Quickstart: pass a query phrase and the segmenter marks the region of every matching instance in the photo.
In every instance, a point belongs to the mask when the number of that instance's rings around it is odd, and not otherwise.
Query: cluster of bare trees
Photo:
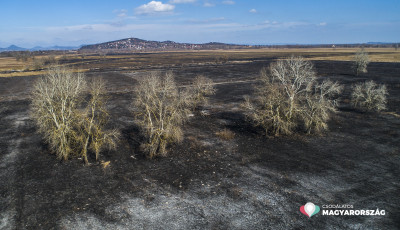
[[[292,57],[285,60],[280,60],[270,65],[269,69],[262,69],[260,75],[260,83],[255,89],[255,95],[251,98],[246,96],[244,106],[248,117],[258,125],[264,128],[267,134],[270,133],[274,135],[286,134],[290,134],[299,129],[303,128],[309,133],[314,132],[318,133],[328,128],[327,122],[333,112],[337,112],[338,100],[338,96],[343,89],[343,86],[330,80],[325,80],[320,83],[317,82],[313,65],[301,57]],[[380,111],[386,109],[386,97],[388,93],[385,85],[378,85],[373,81],[367,81],[367,82],[355,84],[353,87],[351,104],[356,108],[366,111]],[[368,55],[364,50],[360,50],[356,55],[355,62],[355,67],[356,73],[365,72],[369,62]]]
[[[146,141],[142,146],[150,159],[158,155],[165,156],[167,152],[166,149],[167,145],[181,141],[183,137],[182,125],[187,121],[189,113],[199,105],[207,102],[207,96],[211,95],[215,93],[215,89],[211,80],[203,76],[197,76],[190,86],[179,88],[176,84],[172,72],[168,72],[163,75],[157,72],[153,72],[140,80],[136,88],[134,106],[136,110],[135,114],[139,125],[143,131]]]
[[[336,82],[326,80],[319,84],[316,80],[314,68],[311,62],[305,60],[301,57],[292,57],[285,60],[280,60],[270,65],[269,69],[262,69],[260,76],[260,80],[261,84],[256,88],[255,97],[251,98],[247,97],[244,105],[248,116],[258,125],[264,128],[267,134],[270,133],[274,135],[287,134],[291,134],[296,129],[303,127],[310,133],[313,131],[319,132],[327,128],[327,122],[329,118],[329,113],[336,111],[337,102],[336,104],[335,96],[340,93],[343,87]]]
[[[32,115],[36,122],[40,132],[44,135],[46,141],[57,155],[58,158],[66,160],[72,155],[83,157],[85,163],[89,163],[87,153],[89,148],[94,151],[97,159],[100,150],[106,146],[114,147],[119,133],[115,130],[105,130],[104,127],[107,121],[108,115],[107,111],[104,105],[105,101],[104,95],[104,82],[98,79],[94,80],[88,84],[83,75],[61,67],[54,67],[48,70],[46,75],[40,78],[36,81],[32,95],[32,102],[31,107]],[[89,101],[85,101],[85,97],[87,90],[90,96]]]
[[[87,164],[90,150],[95,156],[96,160],[104,147],[115,148],[119,135],[119,131],[105,129],[109,116],[106,106],[105,82],[98,78],[90,82],[80,73],[75,73],[71,70],[60,67],[54,67],[49,69],[46,75],[38,79],[35,83],[32,98],[32,115],[45,139],[57,156],[66,160],[72,155],[82,157]],[[292,57],[285,60],[280,60],[261,70],[258,84],[253,97],[246,97],[243,105],[247,116],[256,124],[264,128],[267,135],[287,135],[302,129],[308,133],[318,133],[328,128],[327,123],[332,113],[337,111],[337,99],[343,88],[339,83],[329,80],[317,81],[316,73],[313,64],[301,57]],[[145,138],[142,148],[149,158],[167,155],[167,146],[184,140],[182,127],[188,119],[190,114],[208,102],[208,97],[216,92],[213,81],[201,75],[197,76],[190,85],[178,87],[176,83],[172,72],[152,72],[139,79],[135,89],[133,107],[136,120]],[[372,81],[354,85],[351,103],[357,108],[369,111],[380,111],[386,109],[386,100],[387,90],[385,85],[378,85]]]
[[[106,130],[105,126],[109,116],[106,107],[105,82],[97,78],[88,83],[82,73],[75,73],[68,69],[60,67],[50,68],[47,74],[36,81],[32,95],[32,101],[31,110],[40,132],[44,135],[45,140],[60,159],[68,160],[70,156],[81,156],[87,164],[89,149],[94,153],[97,160],[102,148],[115,148],[120,133],[116,130]],[[160,155],[165,156],[167,145],[181,141],[183,137],[182,125],[188,120],[188,115],[200,105],[207,103],[207,96],[215,93],[214,83],[204,76],[197,76],[191,85],[179,88],[176,84],[172,72],[168,72],[163,75],[157,72],[153,72],[139,81],[135,91],[135,99],[134,104],[137,121],[142,130],[146,140],[142,148],[150,158]]]

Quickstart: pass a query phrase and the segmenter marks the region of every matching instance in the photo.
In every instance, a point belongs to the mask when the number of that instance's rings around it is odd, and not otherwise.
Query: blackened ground
[[[117,150],[102,152],[100,160],[109,164],[107,168],[91,159],[91,166],[84,166],[81,160],[58,161],[37,133],[35,126],[29,115],[29,92],[35,77],[0,78],[0,186],[0,229],[398,229],[400,222],[399,140],[400,132],[400,63],[370,63],[368,74],[355,77],[351,71],[351,62],[314,61],[319,76],[339,81],[346,86],[339,112],[333,116],[329,124],[330,130],[321,136],[299,134],[289,137],[266,137],[259,128],[254,128],[242,115],[240,104],[244,95],[250,95],[260,68],[270,63],[260,61],[252,63],[231,65],[215,65],[174,68],[177,80],[184,85],[200,73],[213,79],[217,84],[217,92],[205,108],[209,116],[194,115],[185,126],[185,141],[172,147],[168,157],[147,160],[138,148],[142,139],[131,114],[132,91],[138,77],[144,74],[145,70],[131,73],[111,72],[87,74],[88,78],[102,76],[107,79],[110,98],[109,107],[112,117],[110,126],[121,129],[122,137]],[[363,113],[352,109],[348,103],[352,83],[372,79],[388,85],[389,92],[388,111],[381,114]],[[309,218],[300,213],[299,208],[308,201],[320,206],[328,204],[350,204],[356,209],[385,210],[385,216],[325,216],[321,213]],[[234,139],[224,140],[215,134],[225,128],[234,132]]]

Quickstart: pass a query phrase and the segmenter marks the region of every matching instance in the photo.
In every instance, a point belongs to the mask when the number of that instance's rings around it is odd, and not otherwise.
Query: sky
[[[38,46],[78,46],[84,44],[92,44],[133,37],[147,40],[184,42],[193,43],[220,42],[238,44],[262,45],[271,44],[325,44],[348,43],[383,42],[400,42],[400,0],[258,0],[162,0],[158,1],[142,0],[70,0],[66,1],[58,0],[0,0],[0,47],[6,47],[12,44],[27,48]]]

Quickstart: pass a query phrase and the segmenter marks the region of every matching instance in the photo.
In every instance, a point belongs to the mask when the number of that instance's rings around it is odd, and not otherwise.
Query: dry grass
[[[397,118],[400,118],[400,114],[398,114],[394,112],[383,112],[383,114],[386,114],[391,115]]]
[[[308,60],[319,60],[342,61],[354,61],[355,53],[360,49],[356,48],[344,48],[340,49],[335,50],[331,49],[325,49],[325,53],[320,53],[321,49],[310,50],[311,53],[315,53],[315,57],[309,57]],[[371,62],[400,62],[400,51],[396,51],[391,48],[366,48],[365,50],[368,54]]]
[[[235,133],[230,130],[225,128],[224,130],[216,132],[215,134],[221,139],[224,140],[231,140],[235,137]]]
[[[190,148],[194,150],[200,150],[203,146],[202,142],[196,137],[194,136],[188,136],[187,139],[188,140],[190,144]]]
[[[22,70],[24,66],[24,63],[20,62],[21,61],[16,61],[15,57],[0,57],[0,71],[20,70]]]
[[[251,62],[255,59],[267,59],[274,58],[283,59],[291,55],[302,56],[307,60],[353,61],[358,48],[339,48],[335,49],[329,48],[281,48],[277,49],[269,48],[261,49],[225,50],[184,51],[154,52],[150,53],[109,55],[87,54],[78,54],[58,55],[54,56],[56,60],[67,59],[72,63],[65,65],[70,68],[77,69],[81,72],[87,71],[91,69],[116,68],[123,70],[132,70],[149,66],[173,66],[199,64],[215,64],[216,57],[226,57],[227,63],[247,62]],[[28,71],[8,73],[2,73],[2,71],[9,71],[13,70],[22,71],[27,66],[31,65],[32,59],[26,62],[16,61],[15,57],[0,57],[0,77],[6,77],[40,75],[44,73],[43,71]],[[365,48],[366,52],[368,52],[371,62],[400,62],[400,50],[396,51],[392,48]],[[36,58],[47,58],[52,55],[39,56]]]
[[[35,60],[31,59],[31,58],[26,61],[17,61],[15,57],[0,57],[0,77],[6,77],[27,76],[31,76],[44,75],[47,71],[47,69],[39,70],[33,66],[37,65],[37,63],[41,61],[43,65],[47,61],[54,59],[54,61],[62,60],[60,59],[65,58],[74,58],[74,55],[44,55],[35,57]],[[89,69],[80,69],[73,72],[84,72]],[[65,65],[57,65],[60,66],[67,66]]]
[[[17,77],[30,76],[34,76],[45,75],[47,71],[47,69],[39,71],[23,71],[19,72],[5,73],[0,73],[0,77]],[[75,69],[70,71],[77,73],[83,73],[89,71],[89,69]],[[59,65],[60,67],[64,65]]]

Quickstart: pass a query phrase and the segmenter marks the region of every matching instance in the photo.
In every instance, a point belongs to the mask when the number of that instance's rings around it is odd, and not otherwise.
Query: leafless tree
[[[275,135],[286,134],[291,134],[301,123],[305,126],[308,132],[315,131],[319,131],[327,127],[326,122],[329,117],[329,112],[335,111],[336,102],[330,97],[340,92],[342,88],[339,84],[328,81],[317,84],[314,68],[311,62],[305,60],[301,57],[292,57],[285,60],[281,60],[271,64],[269,69],[262,69],[260,75],[260,84],[256,89],[254,98],[247,97],[244,104],[247,114],[256,124],[264,128],[267,134],[270,132]]]
[[[291,120],[293,116],[297,109],[296,106],[297,101],[302,98],[303,94],[309,89],[316,80],[314,68],[311,62],[305,60],[301,57],[296,57],[292,56],[291,58],[271,64],[270,71],[270,75],[265,75],[268,79],[268,81],[279,84],[288,100],[289,100],[289,107],[286,116]],[[265,77],[263,77],[264,81],[267,80]]]
[[[374,111],[379,112],[386,109],[387,97],[388,93],[386,85],[383,84],[379,85],[375,82],[371,80],[372,81],[368,81],[361,83],[355,84],[353,87],[353,91],[351,97],[351,102],[353,106],[359,109],[369,111]]]
[[[87,105],[82,114],[82,122],[80,126],[81,127],[79,140],[80,139],[82,143],[82,151],[81,155],[84,157],[85,163],[88,163],[87,154],[89,148],[95,152],[96,160],[97,162],[100,151],[107,146],[110,149],[115,149],[118,140],[120,135],[117,129],[110,130],[106,130],[104,127],[107,123],[109,115],[107,110],[105,106],[106,101],[105,92],[105,82],[100,78],[96,78],[90,83],[89,87],[90,99]]]
[[[71,153],[73,153],[78,135],[75,125],[80,122],[78,107],[83,100],[82,93],[86,86],[86,82],[82,74],[76,74],[64,68],[51,68],[44,77],[39,78],[35,83],[32,98],[32,114],[38,126],[40,134],[41,132],[52,149],[57,155],[61,159],[67,160]]]
[[[183,139],[182,125],[187,119],[189,111],[188,109],[191,102],[187,100],[188,97],[183,96],[176,85],[172,72],[167,72],[164,76],[156,72],[152,72],[147,76],[140,79],[136,88],[134,105],[136,110],[136,115],[138,123],[144,132],[147,142],[142,145],[144,151],[148,153],[149,159],[159,155],[165,156],[167,152],[166,148],[168,144],[179,142]]]
[[[215,94],[215,89],[211,80],[203,76],[196,77],[193,83],[186,87],[178,87],[175,82],[173,73],[169,72],[162,74],[158,72],[152,72],[139,80],[138,84],[134,92],[135,98],[133,105],[135,109],[135,114],[139,125],[143,131],[146,141],[142,146],[144,151],[147,152],[149,159],[159,155],[164,156],[167,154],[167,145],[179,142],[183,139],[182,125],[187,121],[190,110],[194,108],[198,105],[207,102],[207,95]]]
[[[304,122],[304,126],[309,134],[313,131],[318,133],[324,130],[328,129],[327,121],[329,120],[330,114],[337,111],[338,102],[335,97],[342,92],[343,86],[339,85],[337,82],[333,82],[329,80],[325,80],[320,84],[314,84],[312,91],[307,92],[306,99],[300,114],[301,118]]]
[[[58,158],[66,160],[73,154],[84,157],[85,163],[88,163],[87,154],[88,147],[92,148],[96,154],[96,160],[101,149],[105,144],[109,144],[114,147],[117,135],[117,131],[105,131],[104,128],[107,113],[104,106],[105,102],[101,96],[103,88],[103,83],[96,81],[90,85],[90,101],[85,103],[84,97],[84,93],[87,88],[87,84],[83,74],[74,72],[68,69],[60,67],[53,67],[48,70],[46,75],[40,78],[35,82],[32,96],[31,113],[36,122],[40,132],[44,135],[45,139],[49,144],[52,150],[56,153]]]
[[[192,102],[193,108],[194,108],[200,105],[204,105],[208,103],[208,96],[213,95],[217,92],[214,86],[214,82],[210,79],[202,75],[198,75],[194,80],[191,85],[191,86],[186,88],[187,92],[188,91],[186,96],[188,97],[192,97]]]
[[[356,54],[354,58],[354,62],[353,67],[356,73],[356,75],[359,75],[361,73],[367,73],[367,67],[370,61],[369,62],[369,57],[367,51],[366,53],[364,48],[361,48]]]

